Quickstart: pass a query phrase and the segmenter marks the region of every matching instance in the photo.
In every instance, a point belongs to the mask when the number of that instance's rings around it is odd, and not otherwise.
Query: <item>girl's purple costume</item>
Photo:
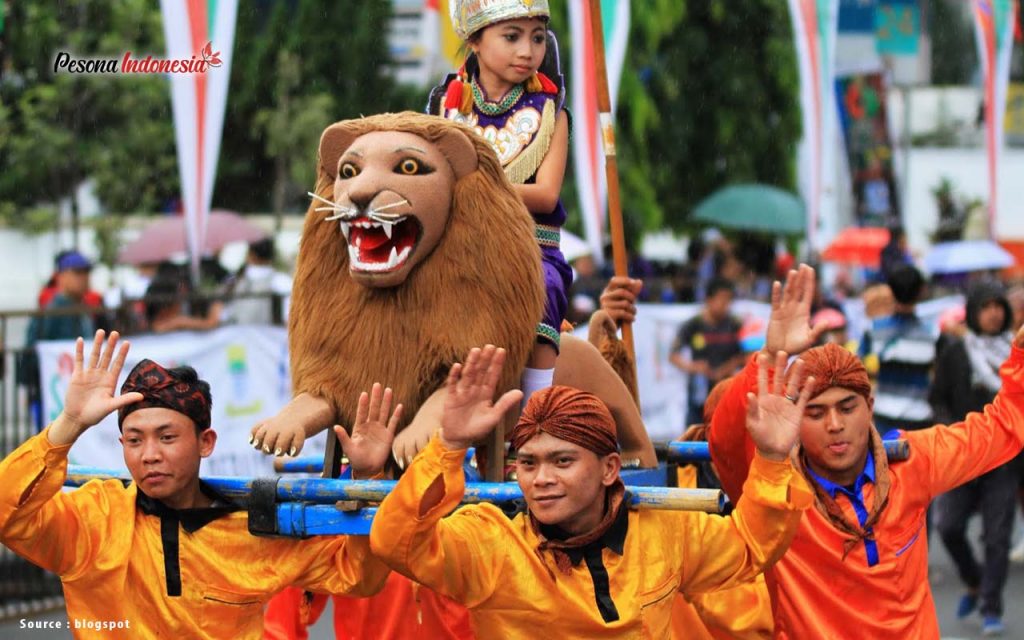
[[[536,173],[548,150],[558,114],[563,109],[564,93],[560,88],[556,93],[526,90],[524,85],[514,88],[500,103],[482,102],[483,90],[477,85],[471,57],[466,66],[472,77],[474,100],[469,113],[463,113],[457,108],[445,109],[441,99],[449,83],[457,77],[453,73],[431,93],[429,112],[466,124],[490,142],[504,168],[506,175],[513,184],[529,184],[535,181]],[[568,216],[560,198],[553,211],[543,214],[532,213],[536,224],[536,236],[541,249],[542,263],[547,295],[544,317],[537,329],[538,338],[550,343],[558,350],[561,326],[567,311],[567,292],[572,282],[572,272],[560,249],[560,230]],[[557,71],[557,45],[549,31],[548,54]],[[561,78],[559,73],[556,77],[560,85]]]

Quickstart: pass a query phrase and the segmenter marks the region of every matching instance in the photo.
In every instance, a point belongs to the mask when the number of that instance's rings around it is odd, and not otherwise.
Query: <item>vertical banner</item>
[[[989,188],[988,225],[990,238],[996,232],[998,189],[998,172],[1003,140],[1003,122],[1006,106],[1010,62],[1016,18],[1017,4],[1014,0],[974,0],[975,35],[983,72],[986,139],[989,175]]]
[[[893,163],[893,152],[886,111],[886,85],[882,72],[847,75],[837,79],[835,85],[841,124],[849,165],[855,205],[856,222],[861,226],[888,226],[899,219]]]
[[[581,1],[568,3],[568,10],[573,51],[571,72],[572,84],[570,95],[574,119],[573,143],[572,147],[574,170],[586,241],[598,263],[603,260],[604,231],[607,214],[607,188],[601,144],[601,129],[598,121],[597,86],[589,4]],[[627,47],[630,22],[630,0],[601,0],[601,10],[611,106],[614,112]]]
[[[820,249],[817,234],[820,221],[824,193],[823,182],[833,166],[834,154],[828,153],[828,144],[835,136],[835,109],[832,102],[835,64],[835,47],[838,24],[839,0],[788,0],[793,27],[800,79],[800,99],[803,127],[802,154],[798,167],[799,179],[808,214],[807,239],[810,249]]]
[[[203,251],[215,177],[228,89],[237,11],[237,0],[160,0],[168,59],[189,59],[193,57],[210,61],[203,73],[170,73],[170,79],[178,163],[182,186],[182,196],[193,279],[198,282],[198,265]]]

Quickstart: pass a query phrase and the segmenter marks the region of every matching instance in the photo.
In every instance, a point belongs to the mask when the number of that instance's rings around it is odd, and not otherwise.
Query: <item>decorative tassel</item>
[[[543,92],[553,95],[558,95],[558,88],[552,80],[542,73],[538,72],[535,76],[539,81]]]
[[[462,91],[461,102],[458,107],[461,114],[466,115],[471,113],[473,105],[473,98],[472,91],[469,90],[464,86]]]
[[[527,92],[532,93],[537,93],[543,91],[543,86],[542,82],[539,78],[540,73],[536,73],[528,79],[526,83],[526,88]]]
[[[461,105],[463,101],[463,94],[467,93],[464,89],[464,84],[457,79],[450,82],[446,91],[444,105],[445,111],[452,109],[461,109]]]
[[[473,104],[472,93],[468,88],[469,78],[466,69],[465,63],[458,69],[456,77],[450,82],[446,91],[444,103],[443,107],[445,112],[450,109],[458,109],[461,114],[466,115],[470,113]]]

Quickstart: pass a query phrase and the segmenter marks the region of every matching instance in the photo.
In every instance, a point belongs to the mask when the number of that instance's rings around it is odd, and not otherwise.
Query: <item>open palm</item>
[[[383,389],[379,383],[375,383],[369,394],[362,392],[358,401],[356,418],[350,436],[340,424],[333,427],[343,449],[349,460],[354,476],[367,477],[377,474],[382,470],[391,452],[391,447],[402,413],[403,407],[400,403],[388,419],[394,392],[389,388]]]
[[[773,283],[771,302],[771,314],[766,332],[765,351],[773,355],[779,351],[795,354],[801,353],[814,345],[828,326],[823,322],[812,328],[810,324],[811,308],[815,294],[816,281],[814,269],[806,265],[801,265],[799,270],[790,270],[784,286],[778,282]]]
[[[96,424],[109,414],[127,405],[143,399],[142,393],[134,392],[115,397],[114,393],[117,381],[125,362],[131,344],[124,342],[118,347],[119,334],[115,331],[111,333],[104,344],[105,331],[99,330],[95,335],[88,363],[84,363],[84,341],[81,337],[77,338],[73,370],[65,399],[63,414],[79,429],[85,429]]]
[[[488,345],[482,349],[476,348],[472,349],[464,365],[458,364],[453,365],[446,383],[447,392],[441,423],[442,428],[441,437],[447,447],[453,449],[466,448],[491,432],[509,409],[521,400],[522,392],[518,390],[507,391],[497,402],[492,402],[506,356],[505,350]]]
[[[803,381],[804,362],[799,359],[795,361],[784,384],[787,356],[786,352],[777,352],[775,359],[775,378],[769,383],[769,364],[772,358],[763,353],[758,356],[758,394],[748,393],[747,428],[759,452],[765,457],[776,460],[784,460],[799,440],[800,425],[804,410],[809,400],[813,384],[813,377]]]

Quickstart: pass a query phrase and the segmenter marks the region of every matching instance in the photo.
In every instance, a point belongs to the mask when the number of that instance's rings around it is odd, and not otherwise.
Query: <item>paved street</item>
[[[982,638],[980,618],[976,614],[964,621],[956,620],[955,609],[962,590],[948,555],[936,537],[930,551],[931,582],[944,640],[974,640]],[[1020,603],[1024,602],[1024,564],[1011,564],[1009,580],[1005,593],[1006,610],[1004,620],[1008,633],[1003,637],[1012,640],[1024,640],[1024,608]],[[65,640],[72,637],[67,631],[44,630],[33,630],[21,628],[18,620],[0,623],[0,638],[23,638],[37,640]],[[331,624],[331,609],[329,608],[310,634],[311,640],[331,640],[333,636]],[[30,618],[32,620],[63,620],[63,612]],[[971,531],[971,538],[977,547],[980,529],[975,517]]]

